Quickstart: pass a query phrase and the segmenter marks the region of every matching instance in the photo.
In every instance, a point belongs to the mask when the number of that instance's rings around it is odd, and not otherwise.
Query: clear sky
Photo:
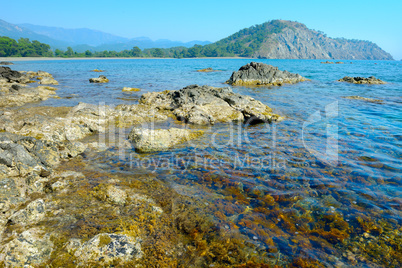
[[[331,1],[325,0],[274,0],[229,1],[207,0],[190,1],[174,0],[150,0],[146,1],[126,0],[105,1],[81,0],[60,1],[48,0],[15,0],[0,0],[0,18],[11,23],[29,23],[39,25],[69,28],[90,28],[129,38],[144,36],[154,39],[167,39],[180,41],[203,40],[216,41],[244,28],[274,19],[292,20],[304,23],[308,28],[323,31],[330,37],[341,37],[373,41],[392,55],[396,59],[402,59],[402,0],[346,0]]]

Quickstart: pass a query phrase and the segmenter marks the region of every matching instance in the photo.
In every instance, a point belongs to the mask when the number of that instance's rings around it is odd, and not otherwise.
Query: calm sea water
[[[343,64],[320,64],[320,60],[257,60],[302,75],[312,81],[278,87],[232,87],[235,92],[251,96],[271,107],[276,113],[286,116],[286,120],[277,124],[252,126],[221,124],[203,128],[207,133],[201,138],[166,152],[139,155],[131,149],[125,149],[124,158],[115,147],[90,159],[94,169],[129,175],[152,173],[182,194],[198,196],[213,208],[211,214],[217,226],[223,229],[237,228],[249,243],[253,244],[257,252],[289,264],[296,256],[307,256],[326,265],[390,265],[394,267],[402,264],[402,73],[402,62],[393,61],[347,61]],[[175,90],[193,84],[222,87],[233,71],[251,61],[246,59],[150,59],[122,60],[84,60],[16,62],[12,69],[23,70],[43,70],[51,73],[60,84],[57,94],[63,99],[51,99],[35,105],[58,106],[72,106],[80,103],[135,104],[143,93],[152,91]],[[389,83],[385,85],[357,85],[335,82],[346,75],[351,76],[374,76]],[[108,76],[109,84],[89,84],[88,79],[101,74]],[[382,104],[341,98],[354,95],[383,100]],[[141,92],[124,93],[120,90],[125,86],[141,88]],[[210,67],[221,72],[200,73],[195,70]],[[92,73],[92,69],[103,69],[105,73]],[[177,124],[169,121],[160,127]]]

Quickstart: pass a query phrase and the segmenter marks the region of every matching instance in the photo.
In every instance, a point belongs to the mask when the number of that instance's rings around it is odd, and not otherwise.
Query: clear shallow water
[[[245,242],[253,244],[257,253],[276,260],[281,259],[285,265],[300,257],[318,261],[326,266],[343,264],[365,266],[377,265],[396,267],[402,264],[402,212],[402,63],[394,61],[350,61],[337,65],[320,64],[320,60],[257,60],[306,77],[312,81],[279,87],[233,88],[235,92],[251,96],[273,108],[276,113],[286,116],[286,120],[277,124],[252,126],[221,124],[204,128],[206,134],[201,138],[167,152],[148,154],[137,154],[131,149],[120,150],[116,147],[87,159],[94,169],[127,175],[153,174],[181,193],[201,196],[210,207],[211,214],[217,227],[223,230],[239,230]],[[143,59],[137,60],[89,60],[17,62],[12,68],[19,70],[43,70],[51,73],[60,84],[57,94],[64,99],[51,99],[35,105],[72,106],[79,102],[117,104],[135,104],[143,92],[173,90],[192,84],[222,87],[233,71],[251,61],[244,59],[169,59],[165,60]],[[374,76],[390,83],[384,85],[353,85],[335,81],[345,76]],[[353,95],[383,100],[382,104],[341,98]],[[104,74],[111,81],[107,84],[90,84],[87,79]],[[124,93],[120,90],[125,86],[141,88],[141,92]],[[209,66],[221,72],[199,73],[195,71]],[[92,69],[103,69],[105,73],[92,73]],[[178,124],[170,121],[160,127]]]

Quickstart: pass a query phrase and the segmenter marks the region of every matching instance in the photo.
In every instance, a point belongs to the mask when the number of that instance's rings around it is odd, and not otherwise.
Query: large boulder
[[[306,81],[307,79],[298,74],[291,73],[287,71],[281,71],[276,67],[269,65],[261,63],[256,62],[252,62],[248,64],[241,67],[239,71],[233,72],[231,78],[225,82],[231,85],[244,86],[268,85],[279,86],[285,83],[294,84],[302,81]]]
[[[233,72],[230,78],[226,83],[237,86],[249,86],[268,85],[279,86],[285,83],[292,84],[307,80],[307,79],[303,77],[298,74],[294,74],[287,71],[281,71],[276,67],[270,65],[254,62],[248,64],[241,67],[239,71]]]
[[[248,96],[244,96],[233,92],[229,87],[221,88],[217,88],[206,86],[191,85],[176,91],[153,92],[144,94],[140,99],[140,103],[145,105],[154,107],[160,110],[166,110],[170,111],[175,115],[177,119],[192,124],[198,124],[202,125],[209,124],[213,124],[217,122],[246,121],[250,123],[269,122],[280,120],[281,117],[273,113],[271,108],[264,104]]]
[[[187,129],[174,128],[166,129],[156,129],[137,128],[133,128],[129,134],[128,138],[133,144],[136,151],[141,152],[145,152],[164,151],[176,145],[195,138],[202,135],[204,133],[201,131],[194,131]]]
[[[13,70],[8,67],[6,67],[0,66],[0,79],[5,80],[5,81],[10,83],[14,82],[21,83],[25,83],[29,80],[27,76],[17,71]]]
[[[356,84],[385,84],[387,83],[383,81],[374,77],[375,76],[371,76],[367,78],[363,77],[352,77],[346,76],[343,78],[336,81],[342,82],[346,82]]]

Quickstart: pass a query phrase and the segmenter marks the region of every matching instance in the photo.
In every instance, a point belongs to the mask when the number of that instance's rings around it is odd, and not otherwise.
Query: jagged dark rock
[[[4,81],[9,83],[13,82],[22,83],[26,81],[27,80],[25,76],[21,73],[17,71],[10,69],[12,68],[0,66],[0,79],[6,80]]]
[[[287,71],[281,71],[276,67],[262,63],[252,62],[248,64],[241,67],[239,71],[233,72],[230,78],[226,83],[233,85],[245,86],[266,85],[280,86],[286,83],[292,84],[307,80],[307,79],[298,74],[294,74]]]
[[[374,77],[375,76],[371,76],[367,78],[363,77],[352,77],[346,76],[343,78],[336,81],[342,82],[346,82],[356,84],[385,84],[387,83],[383,81]]]

